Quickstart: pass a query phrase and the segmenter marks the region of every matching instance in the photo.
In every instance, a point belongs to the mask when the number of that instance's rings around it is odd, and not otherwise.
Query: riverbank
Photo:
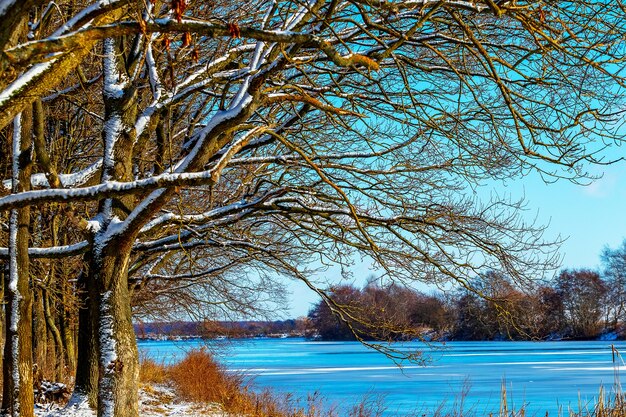
[[[185,357],[179,362],[167,365],[144,357],[140,365],[140,417],[161,417],[165,416],[188,417],[218,417],[235,416],[260,417],[340,417],[330,409],[323,408],[316,400],[309,398],[304,406],[300,406],[290,395],[274,395],[268,390],[257,392],[250,389],[241,374],[230,372],[217,363],[206,349],[202,348],[187,352]],[[67,405],[52,404],[36,406],[35,415],[39,417],[96,417],[95,411],[90,409],[85,398],[72,397]]]

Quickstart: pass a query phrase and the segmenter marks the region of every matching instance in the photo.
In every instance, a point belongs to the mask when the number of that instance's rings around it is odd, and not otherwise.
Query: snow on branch
[[[133,251],[146,252],[160,247],[164,245],[185,242],[200,235],[206,234],[206,232],[216,228],[235,223],[240,220],[254,213],[256,207],[252,207],[236,211],[226,216],[215,219],[211,219],[192,229],[188,228],[185,230],[177,230],[176,233],[154,240],[142,242],[138,241],[133,245]]]
[[[164,18],[151,21],[124,21],[96,27],[89,27],[62,35],[56,35],[40,40],[23,43],[5,51],[6,56],[14,63],[32,62],[32,60],[40,60],[48,54],[62,52],[64,53],[83,46],[85,42],[93,42],[105,39],[140,33],[194,33],[211,38],[224,37],[231,37],[231,30],[228,25],[220,22],[209,22],[183,19],[180,23],[176,19]],[[240,35],[245,38],[270,42],[303,44],[308,43],[319,43],[316,36],[306,33],[271,30],[262,30],[249,27],[240,27]]]
[[[203,213],[183,215],[169,212],[158,217],[148,223],[141,229],[141,233],[145,233],[158,226],[171,223],[194,224],[200,224],[230,215],[236,213],[247,213],[249,209],[256,207],[270,199],[283,195],[289,190],[286,188],[281,188],[272,191],[254,200],[247,202],[243,200],[221,207],[213,209]]]
[[[136,138],[139,139],[144,132],[152,117],[157,111],[177,103],[183,100],[190,95],[199,90],[206,87],[212,80],[211,76],[241,54],[254,49],[254,45],[240,45],[229,50],[226,54],[208,63],[199,70],[191,74],[180,83],[172,93],[164,94],[154,66],[155,64],[150,47],[146,58],[151,85],[157,92],[154,96],[151,104],[145,108],[138,118],[135,124]]]
[[[44,258],[53,259],[77,255],[84,253],[88,250],[90,244],[86,241],[82,241],[76,244],[50,247],[31,247],[27,250],[30,258]],[[0,247],[0,258],[5,259],[9,257],[9,248]]]
[[[0,212],[8,209],[53,202],[90,201],[99,199],[126,195],[161,188],[171,188],[180,186],[209,185],[214,184],[219,180],[220,174],[232,157],[247,143],[255,136],[268,131],[269,127],[261,127],[253,129],[232,145],[222,157],[216,166],[209,170],[189,173],[184,172],[166,173],[144,179],[127,182],[111,181],[88,187],[68,189],[53,189],[29,191],[10,195],[0,198]]]
[[[58,37],[66,33],[72,29],[89,23],[96,17],[111,10],[122,7],[130,3],[130,0],[98,0],[77,13],[69,20],[52,34],[52,37]]]
[[[97,40],[89,41],[85,39],[70,50],[64,50],[57,53],[46,53],[38,58],[39,64],[32,60],[13,62],[17,67],[31,65],[30,68],[0,92],[0,127],[4,127],[20,112],[34,101],[63,81],[66,75],[80,64],[85,56],[89,53]],[[61,37],[69,30],[78,27],[84,28],[89,25],[97,25],[106,22],[108,13],[129,3],[129,0],[100,0],[90,5],[76,14],[67,22],[54,32],[50,39]],[[2,60],[12,60],[10,55],[4,50]]]
[[[265,249],[261,246],[247,241],[230,239],[225,240],[209,239],[196,239],[183,243],[178,242],[160,246],[145,251],[149,253],[155,253],[180,250],[185,250],[197,248],[214,247],[221,247],[226,248],[226,247],[260,251],[261,253]]]
[[[11,7],[17,3],[17,1],[15,0],[1,0],[0,3],[0,16],[7,14],[7,13]]]
[[[190,185],[202,185],[214,183],[212,170],[192,173],[169,173],[145,179],[127,182],[112,181],[88,187],[69,189],[55,189],[28,191],[0,198],[0,211],[5,211],[9,209],[53,202],[91,201],[103,198],[121,196],[154,189]]]
[[[99,173],[102,166],[102,159],[99,160],[82,170],[69,174],[59,174],[58,176],[60,183],[63,188],[78,187],[85,184]],[[41,173],[31,175],[31,186],[35,188],[49,188],[50,186],[46,174]],[[11,180],[5,180],[2,184],[5,189],[10,190],[11,188]]]
[[[94,42],[105,39],[140,33],[194,33],[211,38],[232,36],[228,24],[187,20],[179,22],[174,19],[157,19],[150,22],[140,21],[126,21],[95,27],[89,27],[63,35],[25,43],[5,51],[6,56],[15,64],[28,62],[39,61],[54,53],[66,53],[79,48],[83,48],[85,43]],[[296,44],[321,49],[337,66],[352,66],[361,65],[373,70],[378,70],[378,65],[374,61],[360,54],[351,54],[343,56],[333,48],[333,42],[305,32],[299,32],[255,29],[251,27],[241,27],[240,32],[242,37],[264,42]]]
[[[142,281],[151,280],[187,280],[207,277],[209,275],[221,273],[235,265],[239,264],[237,261],[233,261],[226,264],[211,268],[198,272],[192,272],[183,274],[179,274],[171,275],[150,273],[138,279]]]

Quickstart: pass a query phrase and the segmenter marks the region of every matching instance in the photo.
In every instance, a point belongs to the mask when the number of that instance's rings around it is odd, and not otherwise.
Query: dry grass
[[[167,371],[167,367],[162,363],[158,363],[155,361],[146,357],[145,355],[140,358],[140,367],[139,376],[140,382],[147,384],[161,384],[165,383],[168,378]]]
[[[218,402],[223,403],[231,401],[234,396],[239,392],[242,384],[241,378],[236,375],[227,373],[220,365],[216,363],[208,352],[204,349],[190,351],[182,361],[176,364],[170,366],[167,370],[167,376],[174,384],[178,392],[185,400],[199,402]]]
[[[306,401],[306,406],[300,407],[295,399],[289,395],[283,396],[276,396],[268,390],[258,393],[253,392],[244,384],[243,377],[239,374],[228,372],[212,358],[206,349],[191,350],[181,362],[171,365],[160,364],[144,357],[141,361],[140,374],[140,381],[147,384],[160,384],[168,382],[172,384],[180,398],[190,402],[205,404],[217,403],[229,414],[253,417],[338,417],[332,410],[328,411],[321,404],[319,397],[312,395]]]

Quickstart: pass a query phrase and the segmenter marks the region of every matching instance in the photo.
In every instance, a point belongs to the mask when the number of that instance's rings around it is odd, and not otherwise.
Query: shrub
[[[253,392],[244,384],[243,377],[239,374],[227,372],[224,368],[215,361],[205,348],[189,351],[181,362],[167,366],[160,365],[146,359],[142,360],[142,370],[140,374],[150,379],[151,375],[171,381],[180,397],[188,401],[203,403],[219,403],[227,413],[238,415],[244,415],[248,417],[334,417],[334,412],[324,412],[320,399],[316,396],[312,396],[307,399],[305,407],[300,407],[291,395],[285,395],[277,396],[268,390],[258,393]],[[159,382],[152,380],[142,378],[143,382]]]
[[[166,382],[167,378],[167,371],[166,367],[163,363],[159,363],[144,356],[140,360],[140,368],[139,375],[140,381],[144,383],[161,384]]]
[[[167,375],[174,384],[179,394],[186,400],[200,402],[218,402],[227,406],[242,390],[242,379],[239,375],[227,373],[220,365],[216,363],[206,349],[203,348],[190,351],[184,359],[180,362],[170,366],[167,370]]]

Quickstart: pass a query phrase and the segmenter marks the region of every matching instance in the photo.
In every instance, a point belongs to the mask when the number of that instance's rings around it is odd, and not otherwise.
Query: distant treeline
[[[158,322],[141,323],[135,324],[135,332],[139,338],[153,338],[158,336],[183,337],[192,337],[213,338],[223,336],[238,338],[265,336],[271,337],[288,336],[304,336],[306,332],[305,326],[308,320],[302,319],[296,319],[269,321],[188,321]]]
[[[565,270],[549,285],[537,286],[530,290],[517,287],[505,276],[491,272],[471,284],[472,289],[447,293],[427,294],[395,285],[382,286],[370,284],[361,289],[348,285],[330,289],[328,302],[319,302],[309,314],[309,336],[313,335],[323,340],[349,340],[364,339],[393,340],[426,337],[430,339],[469,340],[586,339],[598,338],[602,336],[619,337],[624,319],[625,294],[622,280],[609,279],[592,270]],[[349,314],[340,319],[331,312],[335,304],[347,307]]]
[[[467,283],[467,289],[427,294],[395,284],[381,285],[372,282],[361,288],[350,285],[337,286],[326,290],[326,298],[315,305],[305,318],[277,321],[222,321],[149,323],[136,325],[137,336],[144,337],[157,335],[210,337],[301,336],[324,340],[395,340],[421,338],[451,340],[490,340],[569,339],[622,338],[622,328],[626,322],[626,242],[617,249],[606,249],[602,256],[602,271],[584,269],[564,270],[552,280],[543,284],[529,283],[523,287],[513,282],[520,282],[501,273],[489,272]]]
[[[626,290],[614,280],[610,280],[591,270],[565,270],[549,285],[538,286],[531,290],[518,288],[504,275],[488,273],[472,285],[473,290],[428,294],[396,285],[381,286],[370,283],[361,289],[348,284],[329,289],[327,302],[319,301],[305,318],[273,321],[207,321],[199,322],[185,321],[140,323],[135,325],[136,335],[141,338],[154,338],[160,336],[213,338],[223,336],[238,338],[266,336],[271,337],[300,336],[324,340],[397,340],[424,337],[431,339],[466,340],[593,339],[608,333],[619,338],[622,324],[626,322]],[[340,317],[332,313],[333,306],[341,306],[345,316]]]

